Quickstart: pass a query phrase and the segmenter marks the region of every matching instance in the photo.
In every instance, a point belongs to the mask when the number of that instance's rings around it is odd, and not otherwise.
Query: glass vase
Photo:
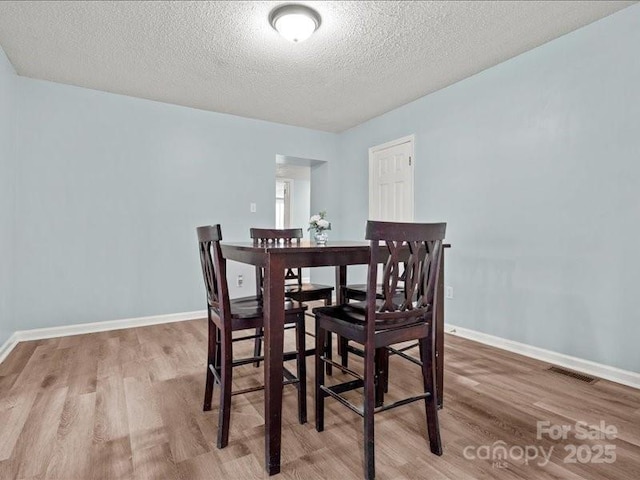
[[[314,237],[316,244],[321,245],[325,245],[328,239],[328,235],[326,231],[324,230],[316,230],[314,236]]]

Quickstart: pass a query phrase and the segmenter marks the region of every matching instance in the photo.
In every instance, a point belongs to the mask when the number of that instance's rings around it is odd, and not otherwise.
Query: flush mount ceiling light
[[[308,38],[317,30],[321,23],[321,17],[316,11],[306,6],[297,4],[286,4],[275,8],[269,15],[269,20],[272,27],[288,40],[295,42],[302,42]]]

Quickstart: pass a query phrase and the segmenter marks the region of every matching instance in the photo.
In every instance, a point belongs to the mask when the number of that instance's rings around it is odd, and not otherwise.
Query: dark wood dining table
[[[223,256],[227,259],[264,268],[264,359],[265,409],[265,459],[267,472],[271,475],[280,473],[282,418],[282,396],[285,286],[285,272],[287,268],[332,266],[336,267],[336,291],[341,292],[340,285],[345,285],[347,281],[347,265],[368,264],[370,252],[370,243],[361,241],[331,241],[324,245],[320,245],[307,241],[285,244],[264,244],[225,242],[221,244]],[[442,267],[438,289],[439,308],[436,312],[436,358],[438,402],[442,407],[444,344],[444,255],[441,255]],[[337,301],[342,302],[341,293],[337,294]]]

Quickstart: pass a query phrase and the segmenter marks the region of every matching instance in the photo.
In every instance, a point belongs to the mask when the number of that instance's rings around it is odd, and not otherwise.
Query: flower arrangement
[[[326,218],[326,212],[324,211],[310,217],[308,230],[315,230],[314,239],[318,245],[325,245],[327,241],[328,237],[327,230],[331,230],[331,224]]]
[[[320,233],[326,230],[331,230],[331,224],[326,218],[326,212],[324,211],[314,215],[310,216],[308,231],[313,230]]]

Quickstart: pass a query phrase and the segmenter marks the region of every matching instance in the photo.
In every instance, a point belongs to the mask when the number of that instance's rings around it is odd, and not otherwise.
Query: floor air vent
[[[597,382],[597,378],[584,374],[565,369],[557,366],[549,366],[548,371],[565,376],[590,384]]]

